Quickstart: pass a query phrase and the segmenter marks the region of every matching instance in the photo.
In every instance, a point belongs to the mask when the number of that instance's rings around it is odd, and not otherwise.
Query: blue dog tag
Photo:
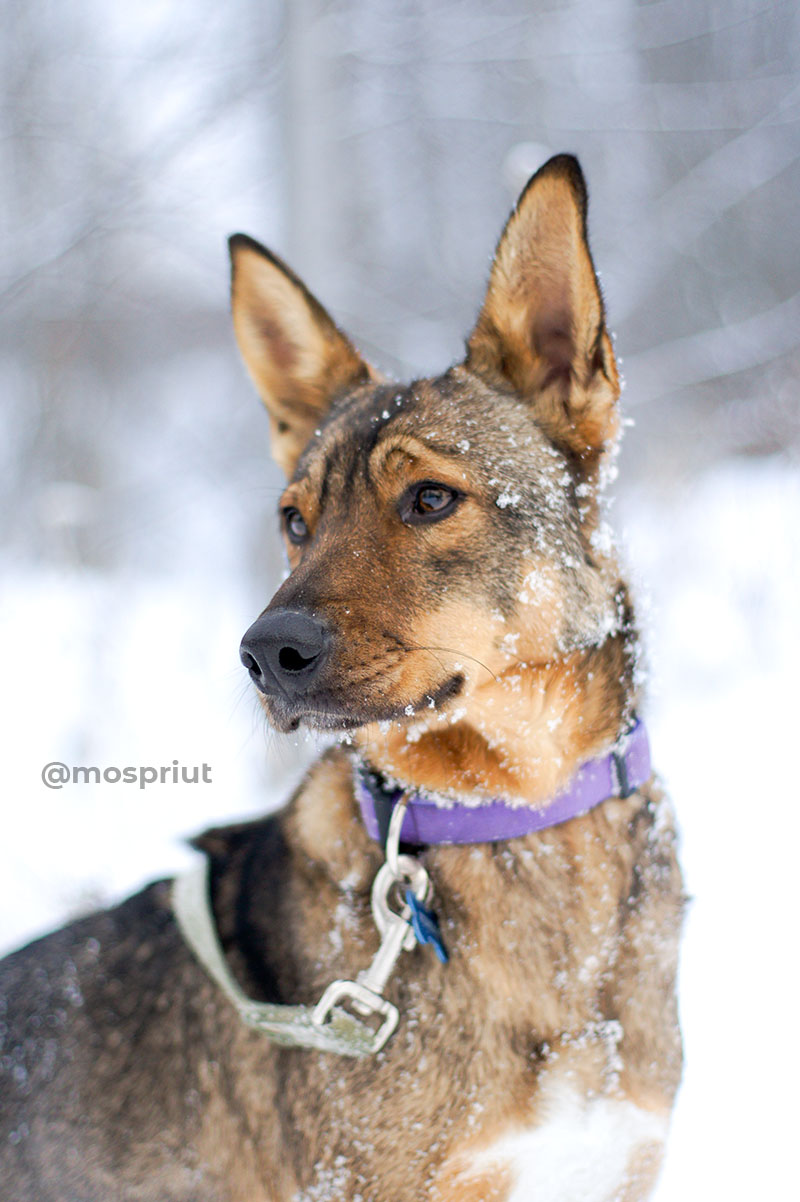
[[[405,899],[411,911],[410,921],[417,940],[419,944],[431,944],[440,962],[445,963],[449,960],[449,955],[444,945],[437,916],[434,912],[422,904],[410,888],[405,892]]]

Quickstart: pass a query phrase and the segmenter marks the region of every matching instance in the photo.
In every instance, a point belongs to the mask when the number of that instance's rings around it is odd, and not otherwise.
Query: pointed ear
[[[234,329],[243,360],[270,415],[273,457],[290,478],[302,451],[338,393],[376,377],[317,300],[285,264],[256,241],[241,233],[229,238],[232,272],[232,306]]]
[[[619,382],[611,342],[605,327],[604,308],[587,241],[586,226],[587,192],[580,166],[573,156],[561,155],[549,160],[530,180],[504,230],[495,255],[484,305],[468,345],[467,366],[494,384],[512,388],[532,404],[537,419],[551,438],[591,471],[604,447],[613,441],[618,429]]]

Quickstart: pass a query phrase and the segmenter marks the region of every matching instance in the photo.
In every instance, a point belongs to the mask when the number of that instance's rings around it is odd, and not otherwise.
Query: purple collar
[[[612,752],[601,758],[586,761],[564,789],[552,799],[537,806],[515,805],[499,800],[475,804],[437,802],[425,794],[411,793],[400,834],[401,842],[418,845],[483,843],[519,837],[556,825],[583,814],[610,797],[626,797],[650,779],[651,770],[648,738],[643,722],[637,721]],[[356,793],[366,830],[372,838],[385,843],[392,810],[403,793],[402,787],[386,787],[379,776],[362,765],[356,773]]]

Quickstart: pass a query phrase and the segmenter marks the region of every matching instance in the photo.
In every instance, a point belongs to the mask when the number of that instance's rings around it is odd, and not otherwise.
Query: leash
[[[341,1055],[361,1057],[377,1054],[384,1046],[399,1023],[399,1010],[382,995],[402,952],[412,950],[417,944],[430,943],[442,963],[448,959],[434,913],[425,904],[432,892],[428,873],[416,858],[399,853],[399,838],[405,807],[401,800],[395,809],[386,841],[386,859],[376,876],[370,893],[373,918],[382,940],[370,966],[353,980],[336,980],[329,985],[315,1007],[261,1002],[247,996],[233,977],[220,944],[211,907],[208,861],[173,882],[172,903],[176,921],[188,946],[237,1011],[243,1024],[262,1032],[278,1045],[309,1048]],[[343,1001],[364,1018],[378,1018],[376,1029],[341,1007]],[[398,890],[405,899],[399,910],[393,909],[390,900]]]
[[[332,981],[315,1006],[268,1003],[252,999],[242,990],[228,967],[218,936],[211,905],[208,861],[173,882],[172,903],[176,921],[189,948],[236,1010],[242,1022],[282,1046],[308,1048],[353,1057],[376,1055],[385,1045],[399,1024],[399,1010],[383,994],[402,953],[428,943],[443,964],[448,958],[435,913],[428,905],[433,887],[422,863],[407,851],[407,846],[500,841],[538,831],[582,815],[610,797],[627,797],[643,785],[651,775],[649,748],[645,726],[638,720],[609,755],[583,764],[564,791],[540,806],[513,806],[501,800],[472,805],[431,797],[389,784],[362,765],[356,771],[356,793],[367,832],[385,846],[385,860],[373,882],[370,907],[381,941],[371,964],[354,978]],[[377,1028],[362,1020],[377,1020]]]

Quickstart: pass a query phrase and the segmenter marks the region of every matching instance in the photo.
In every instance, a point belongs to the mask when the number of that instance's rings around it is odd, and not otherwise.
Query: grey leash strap
[[[396,1029],[400,1017],[396,1006],[382,995],[402,952],[413,950],[419,941],[413,922],[410,901],[424,905],[432,890],[426,869],[413,857],[399,854],[400,830],[408,801],[403,797],[393,813],[386,845],[386,860],[373,881],[371,897],[372,914],[381,940],[371,964],[353,980],[343,979],[332,981],[315,1007],[260,1002],[248,997],[237,983],[228,966],[216,930],[210,898],[208,861],[174,881],[172,895],[173,912],[184,938],[198,960],[238,1012],[241,1021],[283,1046],[304,1047],[355,1057],[372,1055],[380,1051]],[[379,1021],[375,1029],[341,1006],[344,1001],[360,1014]],[[406,903],[397,911],[391,902],[399,887],[406,892]]]
[[[216,931],[210,905],[208,861],[175,880],[172,892],[173,911],[184,938],[198,960],[235,1008],[243,1022],[267,1035],[274,1042],[284,1046],[303,1047],[350,1056],[366,1056],[377,1052],[376,1037],[381,1035],[382,1027],[376,1032],[340,1007],[328,1007],[322,1023],[314,1018],[316,1007],[282,1005],[262,1002],[249,998],[235,980],[226,962]]]

